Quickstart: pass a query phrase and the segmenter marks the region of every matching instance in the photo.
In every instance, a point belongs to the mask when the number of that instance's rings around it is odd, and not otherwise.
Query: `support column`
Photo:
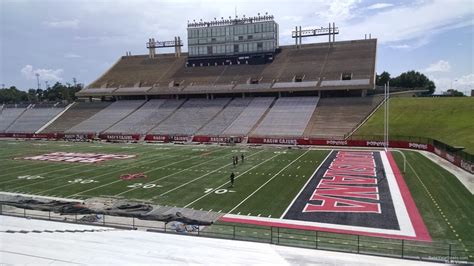
[[[329,46],[331,46],[331,23],[329,23],[329,32],[328,36],[329,38],[328,43],[329,41]]]
[[[297,49],[298,47],[298,28],[299,27],[295,26],[295,45]]]
[[[336,32],[335,29],[335,24],[333,21],[333,44],[335,41]]]
[[[301,49],[302,41],[302,35],[301,26],[299,26],[299,46]]]

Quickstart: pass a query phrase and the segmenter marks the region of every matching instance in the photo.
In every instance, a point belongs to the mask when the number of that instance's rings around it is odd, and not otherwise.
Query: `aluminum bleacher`
[[[110,105],[110,102],[76,102],[65,112],[57,119],[42,131],[42,133],[65,132],[73,127],[78,124],[86,120],[103,109]]]
[[[71,128],[66,132],[73,133],[99,133],[107,129],[127,116],[141,106],[145,102],[142,100],[128,100],[126,101],[118,101],[111,104],[94,115]]]
[[[178,100],[152,99],[145,104],[140,108],[119,122],[108,129],[105,133],[121,133],[136,134],[134,133],[144,134],[164,120],[178,108],[185,100]]]
[[[307,125],[318,103],[319,99],[318,97],[283,97],[278,99],[262,121],[253,132],[252,134],[260,136],[302,136]]]
[[[168,118],[156,127],[151,130],[150,133],[155,134],[187,135],[192,135],[194,134],[222,110],[230,100],[229,98],[220,98],[212,100],[202,99],[190,99],[186,102],[174,113]]]
[[[4,132],[11,133],[34,133],[38,130],[48,122],[60,113],[64,108],[58,108],[52,107],[46,108],[30,108],[23,112]]]
[[[370,96],[368,97],[355,97],[333,98],[324,98],[320,99],[318,106],[305,131],[304,135],[313,137],[341,139],[360,123],[382,102],[382,96]]]
[[[26,109],[24,108],[5,108],[1,110],[0,117],[0,132],[4,132]]]
[[[198,135],[220,135],[245,109],[249,105],[253,98],[236,98],[229,103],[225,109],[221,112],[212,120],[196,133]]]
[[[252,101],[234,121],[230,126],[223,131],[223,135],[236,136],[240,136],[247,135],[261,118],[267,110],[271,105],[275,98],[273,97],[260,97],[258,98],[254,98]]]

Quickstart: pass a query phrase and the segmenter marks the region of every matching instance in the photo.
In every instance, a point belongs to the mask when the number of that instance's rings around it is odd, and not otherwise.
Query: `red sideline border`
[[[250,224],[264,226],[278,227],[285,228],[306,230],[330,232],[335,233],[344,234],[361,235],[375,237],[381,237],[398,239],[409,240],[414,240],[431,242],[432,239],[417,208],[409,190],[401,174],[399,169],[394,160],[391,152],[387,152],[387,157],[391,166],[401,193],[403,201],[407,209],[409,217],[415,232],[416,237],[379,233],[375,233],[351,230],[328,228],[306,225],[300,225],[285,223],[283,219],[279,222],[273,222],[253,220],[254,219],[222,217],[218,220],[224,222]]]

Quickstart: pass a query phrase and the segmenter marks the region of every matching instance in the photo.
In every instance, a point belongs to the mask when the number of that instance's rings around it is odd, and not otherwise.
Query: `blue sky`
[[[274,0],[263,1],[251,0],[213,1],[209,0],[187,1],[159,1],[137,0],[132,1],[50,0],[0,0],[0,83],[6,87],[14,85],[21,89],[36,88],[36,73],[40,73],[41,87],[45,88],[45,80],[51,84],[57,81],[71,84],[73,78],[87,85],[109,68],[126,50],[136,54],[146,54],[145,42],[152,36],[157,40],[171,40],[175,35],[186,39],[186,24],[188,20],[206,20],[237,15],[252,16],[267,12],[274,15],[280,26],[280,44],[293,44],[290,33],[296,25],[308,28],[325,26],[334,21],[341,31],[335,40],[363,39],[366,32],[378,39],[377,72],[387,71],[394,76],[408,70],[422,71],[436,82],[438,92],[452,87],[466,92],[474,87],[474,0],[435,0],[389,1],[356,0],[310,1],[305,0],[293,1]],[[303,42],[319,42],[327,40],[313,38]]]

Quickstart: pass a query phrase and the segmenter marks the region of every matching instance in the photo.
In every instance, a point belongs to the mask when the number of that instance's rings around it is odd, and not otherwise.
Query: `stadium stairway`
[[[74,105],[74,103],[70,103],[72,104],[69,104],[59,113],[50,120],[39,129],[34,133],[40,133],[46,128],[53,123],[60,117],[69,109]]]
[[[110,105],[110,102],[75,102],[72,106],[52,123],[40,132],[44,133],[65,132],[75,126],[88,119],[105,108]]]
[[[262,115],[259,119],[254,125],[249,132],[248,135],[252,135],[254,132],[262,122],[265,118],[268,113],[269,113],[271,109],[274,105],[278,99],[279,98],[274,98],[270,105]]]
[[[105,108],[96,113],[87,119],[69,129],[67,132],[74,133],[98,133],[102,132],[114,124],[130,114],[147,102],[143,100],[129,100],[127,101],[117,101],[111,104]]]
[[[51,105],[38,105],[37,108],[31,105],[19,116],[15,120],[4,132],[11,133],[34,133],[38,131],[43,126],[53,118],[57,116],[65,107],[60,107],[56,108]]]
[[[27,109],[28,108],[5,108],[1,110],[3,111],[0,115],[0,132],[4,132],[5,131],[24,113]]]
[[[252,100],[252,98],[235,98],[227,104],[219,113],[214,116],[211,120],[198,130],[197,135],[221,135],[224,130],[239,116],[250,103]]]
[[[153,130],[158,127],[165,121],[174,115],[187,101],[187,99],[185,99],[175,108],[168,114],[166,114],[160,122],[155,125],[149,130],[145,133],[148,134],[153,134]]]
[[[304,136],[310,137],[323,138],[342,139],[356,127],[379,105],[382,100],[382,96],[370,96],[359,98],[354,97],[336,98],[324,98],[320,99],[318,106],[312,116],[305,130]]]
[[[308,96],[306,97],[280,97],[274,104],[260,124],[253,132],[254,135],[261,136],[302,136],[307,126],[308,122],[317,106],[320,97],[312,97]]]
[[[248,134],[256,125],[275,100],[275,97],[255,97],[234,121],[223,131],[223,135],[230,136],[244,136]]]

